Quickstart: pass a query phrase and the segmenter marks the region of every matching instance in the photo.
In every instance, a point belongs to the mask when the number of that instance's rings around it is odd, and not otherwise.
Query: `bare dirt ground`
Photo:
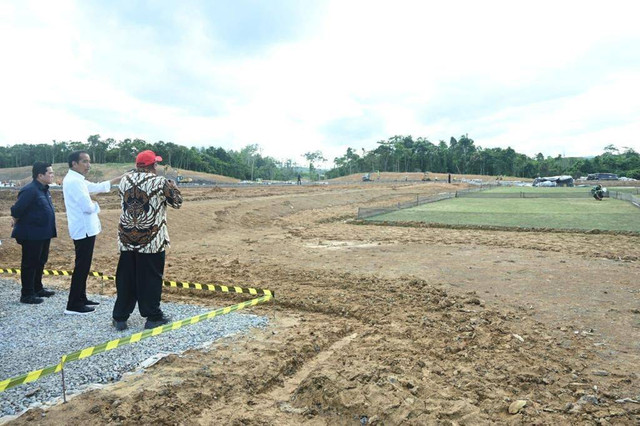
[[[640,236],[520,232],[355,225],[347,221],[354,218],[358,207],[385,206],[415,197],[462,188],[463,184],[425,183],[348,183],[341,185],[186,189],[183,209],[169,212],[169,230],[172,242],[165,275],[169,279],[270,288],[278,298],[251,311],[270,317],[270,327],[216,343],[211,348],[168,357],[145,372],[100,390],[88,392],[47,410],[35,409],[24,414],[13,424],[234,424],[238,425],[323,424],[639,424],[640,416],[640,384]],[[98,237],[93,269],[113,274],[118,257],[115,234],[119,212],[117,193],[98,196],[104,232]],[[19,246],[7,239],[10,232],[8,211],[16,192],[4,191],[0,193],[0,266],[19,266]],[[55,194],[59,235],[52,243],[50,268],[72,269],[73,247],[68,236],[60,193]],[[228,305],[247,298],[192,291],[166,290],[162,298],[206,304]],[[113,282],[89,281],[90,291],[113,293]],[[510,405],[520,399],[527,403],[517,414],[509,414]],[[53,285],[68,286],[66,278],[48,278]]]

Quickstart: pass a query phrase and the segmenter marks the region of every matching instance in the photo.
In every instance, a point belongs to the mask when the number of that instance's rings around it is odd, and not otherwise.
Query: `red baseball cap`
[[[136,165],[149,166],[155,163],[162,161],[162,157],[156,155],[152,150],[146,150],[139,153],[136,158]]]

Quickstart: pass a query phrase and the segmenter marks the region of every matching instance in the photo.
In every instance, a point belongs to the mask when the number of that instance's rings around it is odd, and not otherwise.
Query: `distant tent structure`
[[[574,181],[573,177],[565,175],[561,175],[563,176],[539,177],[533,180],[533,186],[559,186],[574,187]],[[549,184],[554,183],[555,185]]]

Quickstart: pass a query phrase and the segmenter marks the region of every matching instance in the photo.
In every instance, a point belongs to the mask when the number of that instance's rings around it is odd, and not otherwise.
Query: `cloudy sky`
[[[163,140],[189,146],[214,146],[237,150],[249,144],[259,144],[264,155],[301,162],[304,152],[319,150],[330,160],[345,153],[347,147],[374,149],[377,141],[401,134],[426,137],[434,143],[467,133],[482,148],[509,146],[524,154],[583,156],[600,154],[608,144],[640,150],[640,28],[635,1],[476,1],[226,0],[212,1],[58,0],[54,1],[0,0],[0,146],[18,143],[49,143],[53,140],[85,140],[91,133],[116,139],[139,138],[152,142]]]

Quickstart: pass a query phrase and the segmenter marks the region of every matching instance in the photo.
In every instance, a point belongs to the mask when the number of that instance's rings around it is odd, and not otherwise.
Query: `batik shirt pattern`
[[[170,244],[167,226],[166,215],[166,206],[169,205],[174,208],[180,208],[182,201],[180,191],[168,182],[166,178],[152,173],[140,172],[134,172],[126,175],[121,179],[119,193],[121,198],[122,208],[118,231],[118,242],[120,251],[133,251],[141,253],[160,253]]]

